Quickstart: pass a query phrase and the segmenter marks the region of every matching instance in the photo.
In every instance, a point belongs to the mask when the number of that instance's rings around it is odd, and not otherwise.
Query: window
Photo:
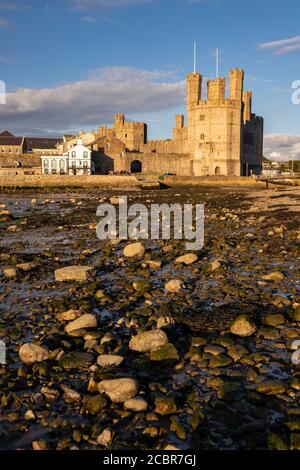
[[[200,121],[204,121],[205,120],[205,116],[203,115],[204,114],[200,115]]]
[[[84,158],[88,158],[88,153],[86,150],[83,155]]]
[[[72,161],[72,169],[76,169],[76,162],[74,161]]]
[[[87,169],[88,167],[88,162],[85,161],[83,165],[83,167]]]
[[[125,138],[129,137],[128,136],[127,132],[125,135]]]
[[[201,140],[204,140],[205,136],[204,134],[201,134],[200,137]]]
[[[72,151],[72,158],[76,158],[76,151]]]

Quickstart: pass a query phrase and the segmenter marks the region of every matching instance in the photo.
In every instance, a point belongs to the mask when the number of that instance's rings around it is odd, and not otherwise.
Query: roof
[[[27,139],[26,137],[27,148],[30,149],[55,149],[57,144],[58,144],[64,141],[60,138],[50,138],[28,137]]]
[[[1,133],[0,132],[0,136],[10,137],[14,137],[13,134],[12,134],[8,131],[7,130],[5,131]]]
[[[0,147],[3,146],[19,146],[23,145],[23,143],[24,137],[16,137],[12,136],[0,135]]]

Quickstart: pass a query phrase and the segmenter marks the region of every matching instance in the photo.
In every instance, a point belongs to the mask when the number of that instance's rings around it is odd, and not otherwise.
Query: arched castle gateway
[[[226,78],[218,78],[207,82],[207,99],[202,99],[202,85],[203,77],[198,73],[187,75],[187,122],[185,127],[185,119],[183,115],[176,116],[176,121],[172,140],[147,140],[147,126],[143,123],[126,122],[124,115],[116,115],[115,124],[111,129],[104,127],[99,127],[97,139],[91,144],[92,150],[100,152],[98,163],[98,170],[105,174],[107,170],[107,162],[110,161],[110,170],[131,172],[135,162],[139,161],[143,172],[160,174],[167,173],[182,175],[207,176],[205,175],[246,176],[252,173],[259,174],[262,168],[263,144],[263,118],[256,116],[251,110],[252,93],[243,90],[244,74],[242,70],[235,69],[230,71],[229,78],[229,94],[226,98]]]

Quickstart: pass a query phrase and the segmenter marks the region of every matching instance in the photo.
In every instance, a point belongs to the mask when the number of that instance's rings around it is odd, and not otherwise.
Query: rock
[[[151,351],[150,354],[150,360],[159,362],[160,361],[168,361],[173,360],[177,361],[179,360],[179,356],[177,351],[174,345],[170,343],[166,344],[160,348]]]
[[[277,327],[276,326],[285,324],[285,317],[281,314],[267,314],[264,319],[263,322],[265,325],[273,327]]]
[[[279,338],[280,337],[280,333],[278,329],[270,327],[261,327],[258,332],[258,335],[264,338],[265,339],[271,340],[275,340]]]
[[[49,356],[49,351],[44,348],[40,346],[30,343],[26,343],[21,346],[19,350],[19,356],[22,362],[26,364],[33,364],[37,362],[41,362],[47,360]]]
[[[212,357],[209,363],[209,367],[212,368],[216,368],[225,367],[231,364],[232,362],[231,358],[224,354],[220,354],[220,355]]]
[[[177,413],[177,406],[173,398],[171,397],[157,397],[155,401],[155,413],[157,413],[162,416],[170,415],[173,414]]]
[[[58,313],[56,316],[57,320],[60,321],[72,321],[82,316],[82,312],[78,310],[74,310],[72,309],[67,311]]]
[[[9,268],[4,268],[3,272],[4,276],[10,279],[18,277],[17,276],[17,271],[16,269],[12,267],[7,267]]]
[[[168,444],[164,449],[164,451],[177,451],[181,450],[179,448],[174,446],[170,444]]]
[[[107,406],[107,402],[105,398],[102,394],[98,394],[93,396],[89,396],[87,395],[83,397],[83,402],[82,400],[83,405],[81,409],[81,413],[84,414],[89,414],[94,416],[98,414]]]
[[[192,253],[188,253],[188,254],[178,257],[175,261],[175,263],[179,263],[187,265],[190,265],[198,261],[198,257],[197,255]]]
[[[25,263],[21,263],[16,265],[17,269],[18,269],[25,272],[29,272],[35,269],[36,269],[37,266],[36,263],[32,262],[29,262]]]
[[[262,277],[262,280],[267,281],[279,281],[283,280],[285,276],[284,275],[283,273],[277,271],[269,274]]]
[[[80,282],[89,280],[91,278],[95,275],[95,267],[91,266],[67,266],[69,267],[62,268],[55,271],[55,279],[57,282],[72,281],[76,281]]]
[[[125,409],[130,411],[139,412],[146,411],[148,407],[148,403],[141,397],[137,397],[125,401],[124,406]]]
[[[239,361],[242,357],[246,356],[249,352],[246,347],[245,347],[241,345],[233,345],[228,351],[227,355],[235,361]]]
[[[172,317],[166,316],[162,317],[160,317],[157,321],[157,329],[162,329],[168,326],[176,324],[175,323],[175,321]]]
[[[294,389],[295,390],[300,391],[300,377],[296,377],[291,380],[290,387]]]
[[[298,307],[293,311],[292,316],[293,321],[298,322],[300,322],[300,306]]]
[[[97,320],[95,316],[91,314],[85,314],[68,324],[65,328],[66,333],[70,333],[77,330],[89,328],[93,328],[97,326]]]
[[[165,289],[169,292],[171,293],[175,293],[179,292],[182,286],[182,284],[180,280],[171,280],[165,285]]]
[[[13,233],[17,231],[18,230],[18,226],[16,225],[12,225],[8,227],[7,226],[7,231]]]
[[[67,387],[64,387],[64,391],[63,398],[66,403],[71,404],[77,402],[81,400],[81,395],[77,392]]]
[[[208,267],[211,272],[214,272],[221,268],[221,263],[217,260],[213,260],[213,261],[209,263]]]
[[[94,358],[93,354],[85,352],[78,352],[74,351],[76,352],[71,352],[64,355],[59,361],[59,365],[65,369],[67,370],[72,369],[76,369],[85,368],[89,366],[94,362]]]
[[[285,393],[287,389],[288,388],[286,384],[279,380],[269,380],[258,385],[257,390],[259,393],[267,395],[276,395]]]
[[[98,365],[103,368],[106,367],[117,366],[121,364],[124,360],[124,357],[123,357],[119,355],[115,355],[111,354],[112,355],[102,355],[98,357],[97,362]]]
[[[150,283],[146,280],[138,280],[140,281],[136,281],[132,283],[133,288],[136,292],[143,293],[150,290],[151,288],[151,287]]]
[[[28,421],[35,420],[36,418],[36,417],[33,411],[29,409],[30,410],[27,410],[24,416],[25,420]]]
[[[121,197],[117,196],[113,196],[115,197],[110,198],[110,204],[115,205],[123,204],[125,203],[125,199]]]
[[[150,261],[146,261],[146,263],[150,269],[160,269],[162,265],[162,262],[161,261],[149,260]]]
[[[98,388],[99,392],[103,392],[107,394],[110,399],[114,403],[123,403],[132,398],[136,396],[139,390],[139,384],[136,380],[129,378],[122,378],[120,379],[104,380],[99,383]]]
[[[142,243],[140,242],[136,242],[138,243],[133,243],[126,246],[124,249],[123,253],[126,258],[138,258],[143,257],[145,253],[145,249]]]
[[[129,349],[133,351],[142,352],[148,352],[155,349],[162,347],[168,343],[168,338],[166,334],[161,330],[152,330],[141,333],[136,336],[132,338],[129,344]]]
[[[248,337],[254,334],[256,330],[256,326],[252,320],[250,319],[245,315],[241,315],[233,321],[230,327],[230,332],[235,335],[242,337]]]
[[[214,356],[217,356],[221,354],[225,353],[225,350],[226,351],[224,347],[216,345],[209,345],[204,347],[204,352],[207,353],[208,353]]]
[[[113,437],[112,433],[110,429],[106,428],[98,437],[97,439],[97,443],[102,446],[108,446],[111,442]]]

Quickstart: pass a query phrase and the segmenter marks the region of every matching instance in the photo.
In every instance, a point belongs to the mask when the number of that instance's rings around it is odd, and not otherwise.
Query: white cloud
[[[94,127],[103,123],[112,122],[113,115],[118,112],[126,114],[167,110],[184,103],[185,95],[185,81],[178,81],[171,72],[157,71],[148,71],[131,68],[114,67],[116,68],[105,68],[95,71],[90,77],[85,80],[47,89],[21,89],[7,95],[7,106],[0,106],[0,129],[8,128],[19,133],[54,133],[86,127]]]
[[[269,134],[264,137],[264,155],[268,158],[281,161],[288,161],[293,159],[300,160],[300,135],[273,134]]]
[[[284,55],[292,53],[298,50],[300,50],[300,36],[295,36],[290,38],[286,39],[269,42],[261,44],[260,44],[259,48],[262,50],[268,50],[272,51],[274,55]]]

